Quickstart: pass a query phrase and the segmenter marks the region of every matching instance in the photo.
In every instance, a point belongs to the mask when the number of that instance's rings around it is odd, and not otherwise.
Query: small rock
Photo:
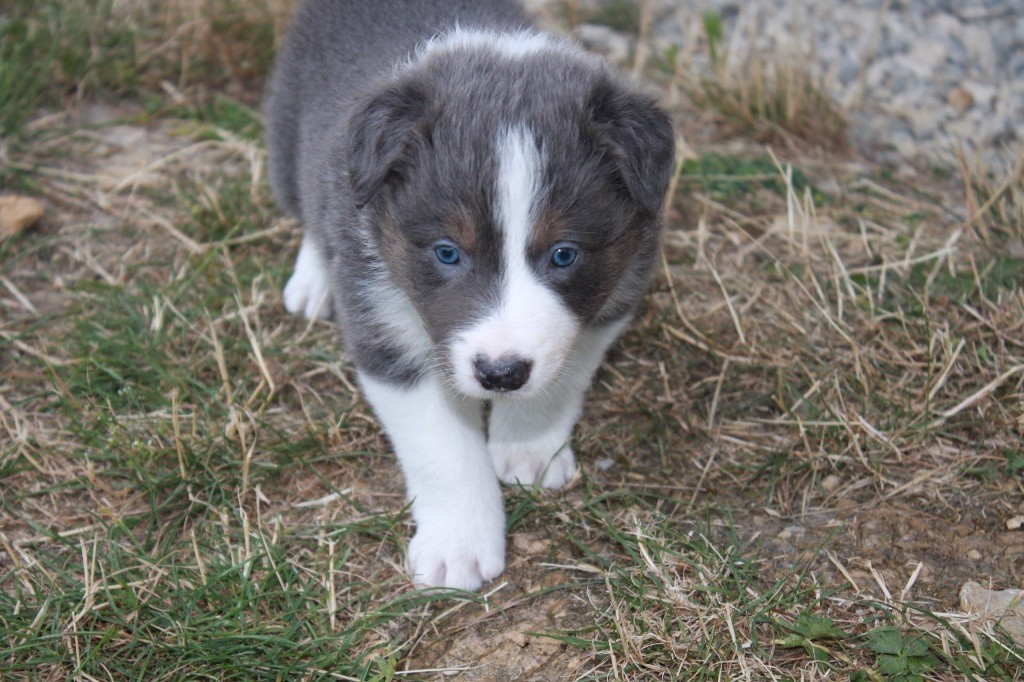
[[[41,219],[45,212],[44,205],[38,199],[11,195],[0,196],[0,237],[14,237],[18,235]]]
[[[837,78],[840,84],[845,85],[855,82],[861,70],[861,66],[858,60],[852,55],[848,53],[844,53],[839,63],[837,74]]]
[[[902,158],[914,158],[918,153],[918,149],[919,145],[918,141],[911,132],[904,130],[897,130],[891,134],[889,141],[892,146]]]
[[[1024,590],[1014,589],[998,590],[988,590],[975,581],[969,581],[960,590],[960,606],[965,612],[978,614],[987,619],[997,623],[1006,631],[1017,644],[1024,645]]]
[[[596,466],[598,470],[603,472],[611,469],[614,464],[614,459],[610,458],[604,458],[596,461]]]
[[[536,555],[543,554],[547,549],[547,544],[543,541],[533,537],[523,534],[516,534],[512,536],[512,543],[518,553],[522,555]]]
[[[957,87],[950,91],[947,96],[948,103],[955,108],[958,112],[962,113],[970,109],[974,102],[974,98],[968,90],[962,87]]]
[[[841,481],[840,477],[834,474],[830,474],[823,479],[821,483],[822,488],[827,492],[831,492],[838,488]]]
[[[984,111],[990,111],[994,110],[997,96],[999,91],[997,87],[989,84],[975,81],[966,81],[960,86],[969,93],[973,101]]]
[[[584,46],[600,54],[611,63],[618,65],[626,64],[632,51],[629,38],[607,26],[596,24],[583,23],[576,28],[576,36]]]
[[[993,43],[992,26],[964,24],[960,30],[960,39],[967,51],[967,58],[979,73],[992,73],[997,69],[1000,61],[1000,55]]]
[[[794,536],[803,534],[806,530],[805,528],[799,525],[791,525],[786,527],[778,534],[777,539],[786,540]]]
[[[1024,526],[1024,515],[1018,515],[1011,518],[1006,521],[1006,526],[1008,530],[1015,530],[1019,529]]]
[[[977,549],[972,549],[967,552],[967,557],[972,560],[976,561],[981,559],[982,557],[981,553]]]
[[[908,111],[908,116],[914,136],[919,140],[927,140],[931,139],[939,128],[941,123],[945,119],[942,109],[938,104],[922,103],[919,98],[918,106]]]

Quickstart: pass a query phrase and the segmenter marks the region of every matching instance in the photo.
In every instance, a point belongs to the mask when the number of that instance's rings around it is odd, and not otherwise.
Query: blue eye
[[[558,267],[567,267],[571,265],[576,261],[578,253],[576,249],[564,245],[553,250],[551,257],[551,265]]]
[[[434,248],[434,252],[439,262],[446,265],[456,265],[460,260],[460,255],[457,247],[449,243],[438,243]]]

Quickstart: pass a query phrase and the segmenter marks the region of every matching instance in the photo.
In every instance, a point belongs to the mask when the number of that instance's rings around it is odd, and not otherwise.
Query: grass
[[[0,244],[0,661],[11,679],[438,679],[691,679],[1020,680],[1024,653],[991,620],[960,610],[956,595],[965,579],[1018,588],[1024,544],[1005,524],[1023,501],[1024,368],[1017,164],[988,169],[964,160],[960,179],[905,179],[881,171],[851,172],[795,151],[784,159],[760,147],[757,127],[746,128],[742,149],[702,148],[681,160],[667,214],[664,260],[636,321],[602,369],[576,438],[584,468],[564,494],[508,488],[509,570],[479,595],[416,592],[400,568],[410,528],[397,466],[354,382],[331,325],[287,317],[279,299],[297,244],[297,229],[276,211],[268,191],[255,93],[286,8],[205,0],[204,23],[171,22],[186,4],[13,3],[4,15],[1,72],[7,188],[43,196],[49,212],[40,228]],[[128,112],[97,122],[80,111],[114,99]],[[69,63],[55,58],[55,36],[66,34]]]
[[[703,16],[705,54],[702,67],[682,63],[683,52],[677,45],[653,60],[654,65],[671,76],[670,90],[681,89],[698,109],[714,111],[727,134],[748,136],[762,143],[796,149],[816,148],[835,153],[846,148],[846,121],[843,113],[826,92],[822,80],[812,73],[813,54],[797,42],[790,43],[789,47],[767,50],[737,31],[727,44],[722,18],[713,12]]]
[[[993,653],[980,664],[971,660],[972,640],[958,636],[945,618],[916,608],[887,603],[850,603],[830,590],[823,590],[808,562],[780,575],[773,583],[760,580],[756,546],[746,546],[730,527],[694,524],[682,532],[669,516],[648,513],[633,516],[628,524],[609,519],[603,533],[616,542],[620,553],[611,561],[592,555],[588,573],[602,577],[594,581],[593,592],[605,591],[610,604],[606,619],[584,629],[550,635],[572,647],[589,650],[594,671],[576,679],[704,679],[741,678],[766,679],[835,674],[855,679],[914,679],[951,670],[984,679],[1011,679],[1018,661],[1011,655]]]
[[[94,677],[179,679],[204,670],[216,670],[218,679],[281,679],[295,676],[371,678],[387,668],[394,649],[378,639],[377,630],[400,614],[424,608],[439,598],[408,592],[380,599],[388,584],[375,585],[335,572],[351,551],[353,528],[315,527],[269,536],[243,516],[196,518],[185,528],[173,526],[154,538],[141,538],[126,524],[112,524],[88,541],[51,536],[45,540],[67,550],[58,557],[23,549],[21,557],[41,560],[37,574],[45,570],[46,580],[24,580],[0,599],[0,618],[8,641],[4,651],[7,674],[25,678],[44,670],[73,677]],[[374,599],[371,609],[362,603]]]
[[[0,134],[11,137],[38,106],[56,106],[96,95],[135,96],[144,93],[161,93],[169,88],[181,92],[232,89],[235,96],[257,103],[259,95],[258,86],[267,72],[285,14],[283,3],[216,0],[157,2],[153,0],[40,0],[13,0],[4,6],[0,23]]]
[[[1018,243],[1024,239],[1024,146],[1012,152],[1008,148],[1000,161],[992,167],[979,157],[971,157],[962,149],[958,150],[957,162],[970,214],[968,223],[984,240],[1001,245]]]
[[[150,675],[170,680],[212,667],[224,679],[351,676],[364,679],[386,669],[398,650],[379,630],[442,598],[408,591],[394,574],[373,580],[379,569],[352,573],[352,555],[395,540],[404,529],[392,512],[367,512],[325,481],[337,503],[359,517],[342,523],[288,523],[261,517],[262,488],[293,471],[315,472],[330,437],[315,424],[346,423],[348,408],[338,408],[307,423],[282,422],[273,416],[284,407],[303,412],[290,398],[274,397],[272,368],[288,373],[289,353],[248,334],[254,325],[268,282],[281,279],[281,270],[268,271],[256,254],[279,249],[285,236],[278,230],[245,251],[230,245],[243,223],[250,235],[272,219],[265,187],[251,195],[251,176],[197,178],[184,166],[171,197],[155,196],[166,211],[192,218],[182,223],[192,245],[202,246],[135,262],[122,283],[83,280],[68,291],[69,307],[59,315],[32,321],[23,332],[4,337],[9,343],[46,332],[49,353],[18,360],[18,371],[48,377],[49,389],[13,401],[2,457],[7,494],[2,499],[4,545],[11,561],[0,576],[0,617],[5,635],[2,655],[10,674],[29,676],[41,670],[73,677]],[[19,420],[27,404],[75,445],[68,451],[53,449],[45,437],[19,438]],[[54,501],[67,517],[37,520],[28,508],[52,514]],[[40,473],[41,466],[54,478],[41,486],[21,487]],[[320,341],[330,344],[333,334],[320,332]],[[52,351],[70,359],[53,361]]]
[[[557,16],[565,24],[573,28],[582,23],[589,23],[603,25],[623,33],[635,36],[640,32],[642,21],[642,11],[639,3],[628,0],[612,0],[608,2],[594,3],[582,3],[578,0],[565,0],[555,4]]]
[[[759,191],[764,190],[776,196],[784,196],[789,188],[786,177],[780,172],[776,161],[767,156],[747,158],[726,154],[711,152],[692,158],[685,159],[679,170],[678,178],[683,188],[696,187],[712,200],[720,202],[733,202],[741,198],[748,200]],[[798,169],[793,169],[789,182],[793,191],[801,195],[809,190],[816,205],[820,205],[829,199],[827,195],[813,186],[807,176]]]

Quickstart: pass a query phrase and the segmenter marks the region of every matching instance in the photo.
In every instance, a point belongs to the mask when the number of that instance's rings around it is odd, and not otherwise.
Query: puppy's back
[[[453,27],[486,28],[498,31],[514,31],[530,24],[521,6],[513,0],[304,0],[299,5],[270,79],[266,103],[267,141],[270,157],[270,181],[279,201],[293,215],[307,223],[316,219],[315,209],[309,208],[318,185],[331,182],[329,177],[342,158],[330,158],[337,150],[353,102],[382,82],[397,63],[408,55],[415,46]]]

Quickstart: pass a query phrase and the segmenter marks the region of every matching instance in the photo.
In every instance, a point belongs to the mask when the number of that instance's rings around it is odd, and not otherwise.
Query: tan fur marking
[[[457,211],[449,218],[445,222],[448,233],[458,246],[470,253],[477,253],[479,248],[479,232],[471,216],[464,210]]]
[[[562,238],[563,232],[561,221],[548,211],[543,211],[534,223],[528,247],[528,252],[531,257],[535,257],[546,251]]]

